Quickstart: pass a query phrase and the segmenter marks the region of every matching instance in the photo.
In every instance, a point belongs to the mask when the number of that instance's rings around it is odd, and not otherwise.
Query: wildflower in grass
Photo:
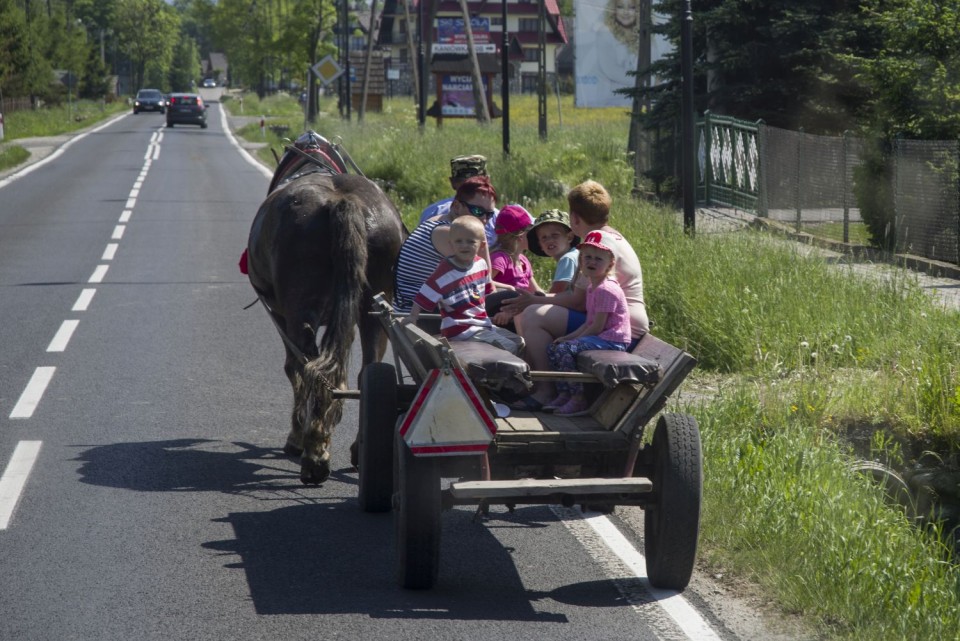
[[[809,347],[809,343],[806,341],[801,341],[800,346],[800,347],[804,349],[808,349]]]
[[[831,351],[834,353],[839,353],[840,351],[840,346],[836,344],[832,344],[831,347]]]

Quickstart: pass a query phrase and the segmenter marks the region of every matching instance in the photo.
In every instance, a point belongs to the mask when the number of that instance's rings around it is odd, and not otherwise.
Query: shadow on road
[[[244,443],[229,443],[204,439],[177,439],[173,440],[118,443],[89,447],[74,460],[81,462],[79,472],[81,481],[88,484],[147,492],[246,492],[271,485],[271,481],[298,479],[299,465],[284,455],[281,450],[264,448]]]
[[[513,513],[496,513],[485,523],[474,522],[472,510],[461,509],[444,512],[440,576],[435,590],[411,591],[400,589],[395,582],[394,528],[391,515],[362,513],[355,498],[356,475],[349,469],[337,469],[324,487],[332,490],[307,497],[298,491],[286,495],[293,504],[269,510],[234,512],[215,521],[231,524],[235,538],[198,544],[223,556],[225,568],[244,571],[256,613],[267,615],[358,613],[374,618],[427,620],[567,622],[567,617],[554,606],[559,603],[590,607],[622,607],[626,604],[611,581],[573,583],[548,592],[525,589],[511,552],[494,535],[500,529],[560,527],[545,509],[522,508]],[[277,450],[244,443],[189,438],[158,441],[120,443],[87,447],[77,457],[81,482],[142,492],[218,492],[256,496],[266,490],[276,502],[278,489],[299,488],[299,464]]]

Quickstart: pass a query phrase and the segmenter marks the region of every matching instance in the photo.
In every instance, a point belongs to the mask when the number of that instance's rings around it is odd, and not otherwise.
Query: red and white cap
[[[590,231],[579,244],[578,247],[581,248],[585,246],[592,246],[612,254],[614,253],[611,247],[603,243],[603,236],[601,231]]]

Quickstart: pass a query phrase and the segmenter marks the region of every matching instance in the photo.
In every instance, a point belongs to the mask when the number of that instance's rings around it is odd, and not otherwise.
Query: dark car
[[[195,124],[207,129],[207,116],[206,111],[207,107],[199,95],[190,93],[174,93],[169,95],[166,117],[166,127],[172,127],[176,124]]]
[[[141,89],[138,93],[134,101],[133,108],[133,113],[136,114],[142,111],[158,111],[164,114],[166,107],[166,98],[159,90],[153,89]]]

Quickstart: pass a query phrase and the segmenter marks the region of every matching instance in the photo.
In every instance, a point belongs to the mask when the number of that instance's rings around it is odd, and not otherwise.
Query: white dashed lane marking
[[[12,419],[24,419],[31,418],[37,406],[53,376],[56,370],[55,367],[45,366],[47,367],[37,367],[34,373],[9,416]]]
[[[79,324],[79,320],[65,320],[62,324],[47,348],[46,352],[61,352],[65,351],[71,337]]]
[[[0,530],[6,529],[10,522],[13,512],[25,486],[27,479],[38,456],[42,443],[41,441],[20,441],[15,449],[11,458],[0,478]]]

